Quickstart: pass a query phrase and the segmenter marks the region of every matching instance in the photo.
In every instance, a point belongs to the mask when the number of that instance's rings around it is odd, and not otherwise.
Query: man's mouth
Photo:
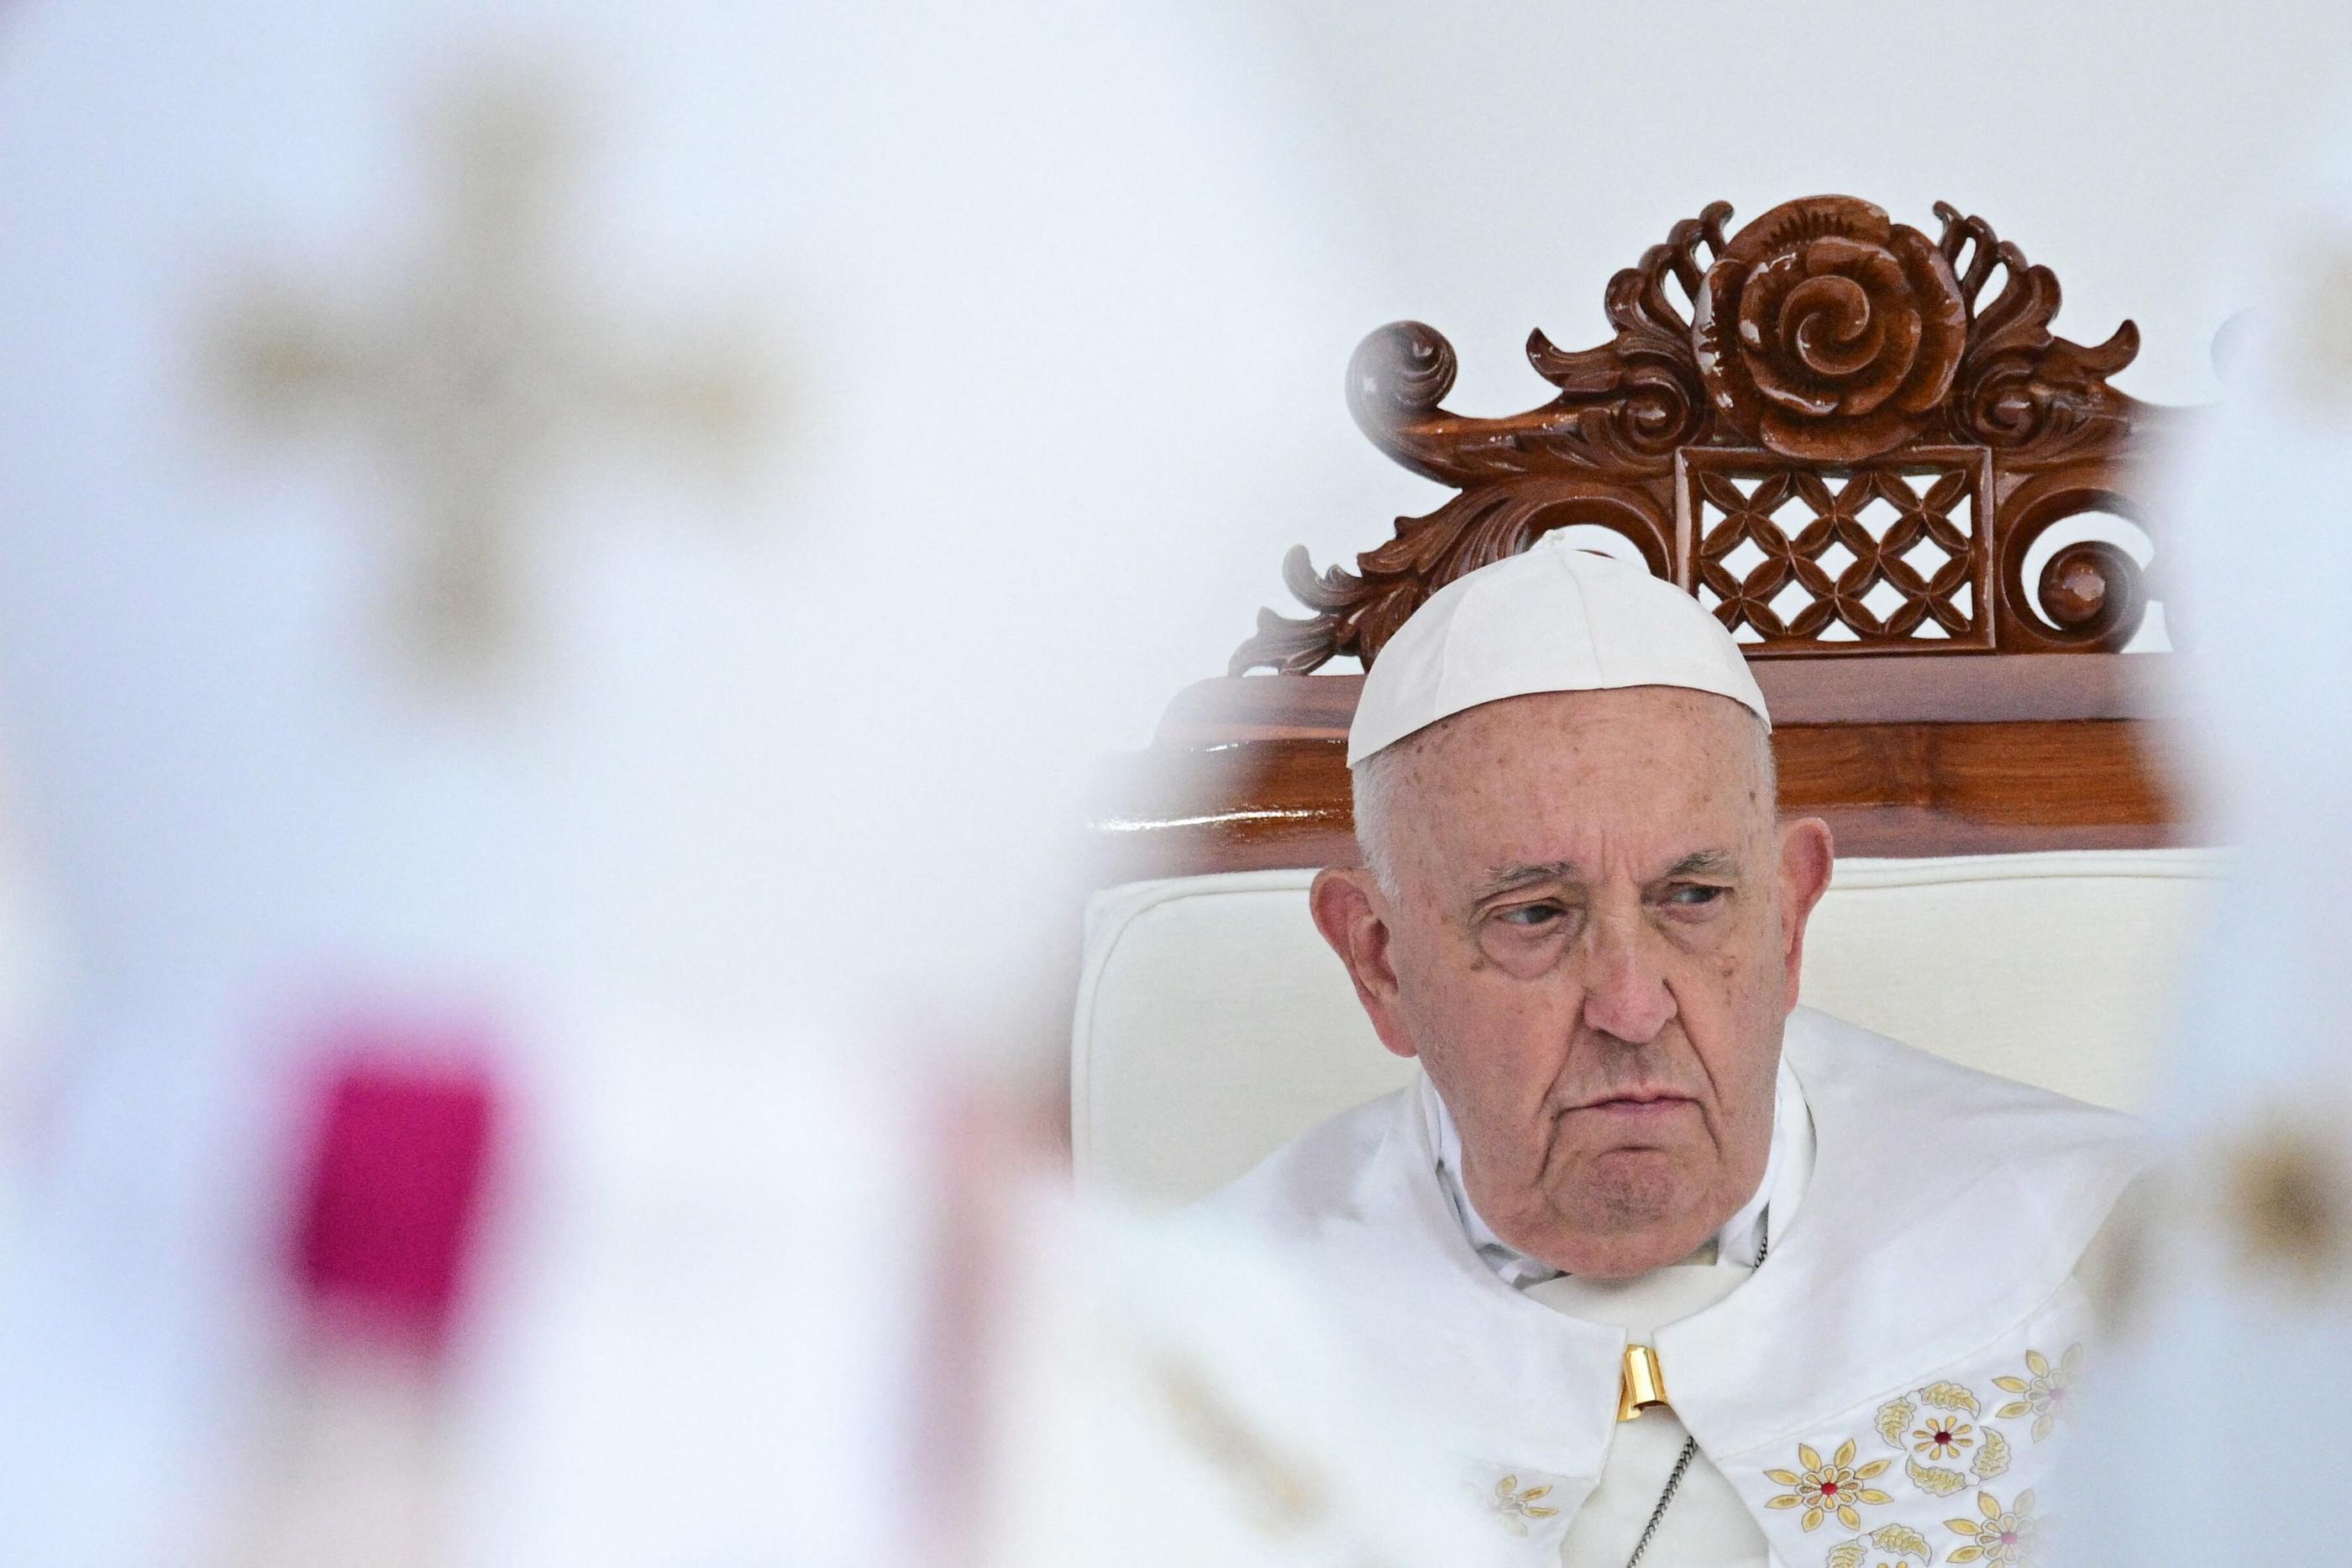
[[[1636,1119],[1662,1117],[1696,1103],[1689,1096],[1662,1092],[1635,1092],[1590,1103],[1577,1109],[1601,1113],[1612,1116]]]

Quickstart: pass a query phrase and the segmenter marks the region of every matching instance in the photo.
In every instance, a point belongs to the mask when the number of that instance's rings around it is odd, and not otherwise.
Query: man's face
[[[1769,1153],[1782,1024],[1793,1002],[1804,919],[1828,879],[1829,833],[1818,821],[1777,826],[1756,718],[1729,699],[1677,688],[1646,687],[1517,697],[1465,711],[1405,744],[1384,814],[1391,890],[1362,871],[1327,872],[1315,889],[1318,924],[1346,960],[1389,1049],[1420,1057],[1462,1134],[1465,1190],[1496,1233],[1524,1252],[1570,1272],[1616,1278],[1679,1260],[1705,1243],[1759,1187]]]

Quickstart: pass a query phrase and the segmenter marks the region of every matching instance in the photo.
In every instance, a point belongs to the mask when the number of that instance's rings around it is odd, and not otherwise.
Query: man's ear
[[[1319,873],[1310,887],[1310,907],[1318,929],[1346,967],[1360,1000],[1384,1046],[1395,1055],[1411,1058],[1417,1054],[1398,1003],[1399,988],[1389,949],[1391,933],[1383,912],[1384,904],[1370,872],[1359,868],[1328,868]]]
[[[1833,839],[1829,826],[1820,819],[1808,817],[1790,821],[1780,825],[1779,871],[1784,965],[1784,1009],[1794,1008],[1798,999],[1804,938],[1809,918],[1829,884],[1834,860]]]

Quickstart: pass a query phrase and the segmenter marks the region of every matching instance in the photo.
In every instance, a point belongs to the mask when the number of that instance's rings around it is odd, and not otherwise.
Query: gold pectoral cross
[[[1622,1422],[1634,1420],[1648,1407],[1668,1404],[1660,1362],[1654,1348],[1647,1345],[1628,1343],[1623,1354],[1617,1421]]]

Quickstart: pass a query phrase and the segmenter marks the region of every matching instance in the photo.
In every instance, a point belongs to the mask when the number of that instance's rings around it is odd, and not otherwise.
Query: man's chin
[[[1544,1260],[1570,1274],[1583,1278],[1611,1281],[1630,1279],[1689,1259],[1712,1237],[1712,1231],[1699,1230],[1693,1239],[1677,1234],[1614,1238],[1603,1242],[1582,1242],[1558,1249],[1559,1256]]]
[[[1631,1151],[1609,1156],[1598,1170],[1590,1172],[1572,1208],[1564,1205],[1541,1249],[1528,1249],[1531,1255],[1570,1274],[1599,1279],[1627,1278],[1685,1260],[1715,1237],[1724,1220],[1712,1212],[1711,1193],[1702,1193],[1659,1151],[1642,1151],[1646,1157],[1629,1157]]]

